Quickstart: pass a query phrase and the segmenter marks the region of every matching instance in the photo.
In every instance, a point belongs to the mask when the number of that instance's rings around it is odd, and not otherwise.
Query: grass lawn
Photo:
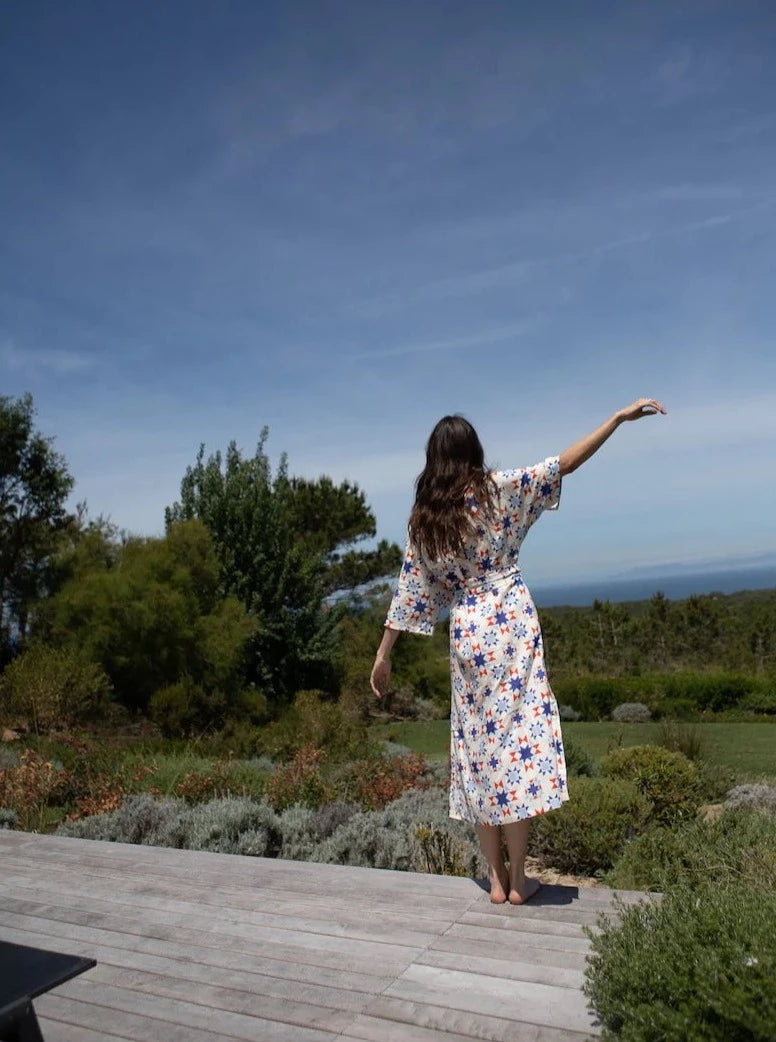
[[[698,730],[704,743],[706,759],[731,768],[741,780],[753,780],[765,777],[776,778],[776,726],[768,723],[728,722],[719,721],[691,724]],[[562,733],[598,760],[619,743],[625,746],[650,743],[657,739],[660,729],[658,723],[624,724],[608,722],[563,722]],[[425,722],[406,722],[374,725],[377,737],[394,741],[424,754],[430,759],[445,759],[449,751],[449,722],[444,720]]]

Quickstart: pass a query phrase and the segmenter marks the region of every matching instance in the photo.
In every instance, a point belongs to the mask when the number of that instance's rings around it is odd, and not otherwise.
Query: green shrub
[[[675,1039],[684,1042],[773,1042],[776,1023],[776,895],[734,884],[720,885],[715,882],[691,892],[683,887],[667,893],[661,902],[642,902],[634,906],[618,908],[621,923],[599,917],[600,934],[584,928],[593,943],[583,990],[603,1023],[602,1039],[623,1042],[663,1042]]]
[[[744,811],[727,811],[714,820],[695,819],[674,827],[658,826],[651,828],[628,843],[621,857],[606,877],[606,884],[614,888],[665,891],[681,883],[692,888],[716,883],[737,882],[776,891],[776,820],[764,814]]]
[[[673,719],[687,721],[697,718],[698,712],[698,707],[693,699],[684,697],[675,697],[673,698],[666,698],[657,703],[655,707],[655,715],[662,718]]]
[[[598,767],[593,757],[585,750],[570,739],[564,736],[563,741],[564,758],[568,775],[585,776],[595,776],[598,772]]]
[[[529,837],[529,853],[539,858],[545,864],[561,871],[592,875],[609,869],[619,857],[628,839],[642,831],[646,826],[651,810],[649,802],[638,790],[634,782],[611,778],[593,778],[577,777],[569,787],[569,799],[562,807],[536,817]]]
[[[624,683],[617,678],[605,677],[582,677],[557,679],[553,681],[553,690],[559,703],[569,706],[581,713],[582,719],[592,721],[608,718],[616,705],[623,700],[623,695],[627,694]]]
[[[749,677],[734,674],[722,674],[687,673],[666,676],[661,683],[666,699],[691,699],[697,709],[719,712],[733,707],[747,694],[758,687],[758,682]]]
[[[700,786],[697,767],[681,753],[670,751],[659,746],[645,745],[614,749],[600,763],[601,774],[607,777],[631,780],[652,805],[651,818],[657,822],[670,822],[695,815],[700,802]]]
[[[152,695],[149,705],[149,715],[165,737],[185,737],[194,735],[212,726],[214,722],[220,721],[226,712],[227,701],[223,693],[216,691],[207,691],[189,677],[184,677],[180,681],[159,689]]]
[[[757,714],[770,715],[776,714],[776,690],[773,688],[763,688],[750,692],[742,698],[738,704],[738,708],[744,711]]]
[[[701,760],[696,764],[698,771],[699,799],[701,803],[710,803],[719,802],[735,784],[737,777],[736,773],[731,767],[705,760]]]
[[[324,751],[329,762],[344,761],[363,756],[376,749],[376,745],[370,737],[364,722],[356,711],[340,702],[328,700],[321,691],[298,691],[293,703],[280,719],[263,728],[261,739],[261,751],[276,760],[290,760],[300,748],[313,747]]]
[[[3,674],[0,684],[0,709],[5,716],[27,720],[36,732],[59,726],[68,726],[98,717],[110,703],[111,684],[104,671],[78,648],[72,645],[59,648],[50,647],[39,642],[32,642],[22,654],[12,661]]]

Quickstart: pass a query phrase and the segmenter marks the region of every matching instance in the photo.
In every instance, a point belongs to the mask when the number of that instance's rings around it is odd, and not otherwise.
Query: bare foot
[[[508,899],[511,904],[515,905],[519,905],[523,904],[536,894],[542,884],[538,878],[532,877],[525,877],[521,883],[510,888]]]
[[[490,874],[490,899],[491,903],[498,904],[506,903],[507,899],[508,882],[506,874],[504,872],[503,880],[498,873],[494,873],[491,869]]]

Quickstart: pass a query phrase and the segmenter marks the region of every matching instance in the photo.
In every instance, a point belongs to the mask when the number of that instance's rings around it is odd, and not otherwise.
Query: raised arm
[[[595,453],[623,422],[630,421],[658,413],[666,414],[666,409],[656,399],[641,398],[616,413],[595,430],[560,454],[560,472],[562,476],[573,472]]]

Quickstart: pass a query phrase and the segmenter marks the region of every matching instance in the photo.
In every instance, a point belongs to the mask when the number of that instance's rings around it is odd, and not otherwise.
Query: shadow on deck
[[[547,885],[525,907],[493,906],[481,885],[467,879],[129,845],[0,831],[0,939],[97,958],[97,967],[35,1001],[46,1042],[95,1042],[99,1039],[192,1042],[244,1039],[256,1042],[323,1042],[337,1038],[381,1042],[469,1042],[472,1038],[512,1042],[572,1042],[599,1034],[581,989],[588,943],[581,928],[612,908],[615,892],[629,902],[643,898],[641,893]]]

